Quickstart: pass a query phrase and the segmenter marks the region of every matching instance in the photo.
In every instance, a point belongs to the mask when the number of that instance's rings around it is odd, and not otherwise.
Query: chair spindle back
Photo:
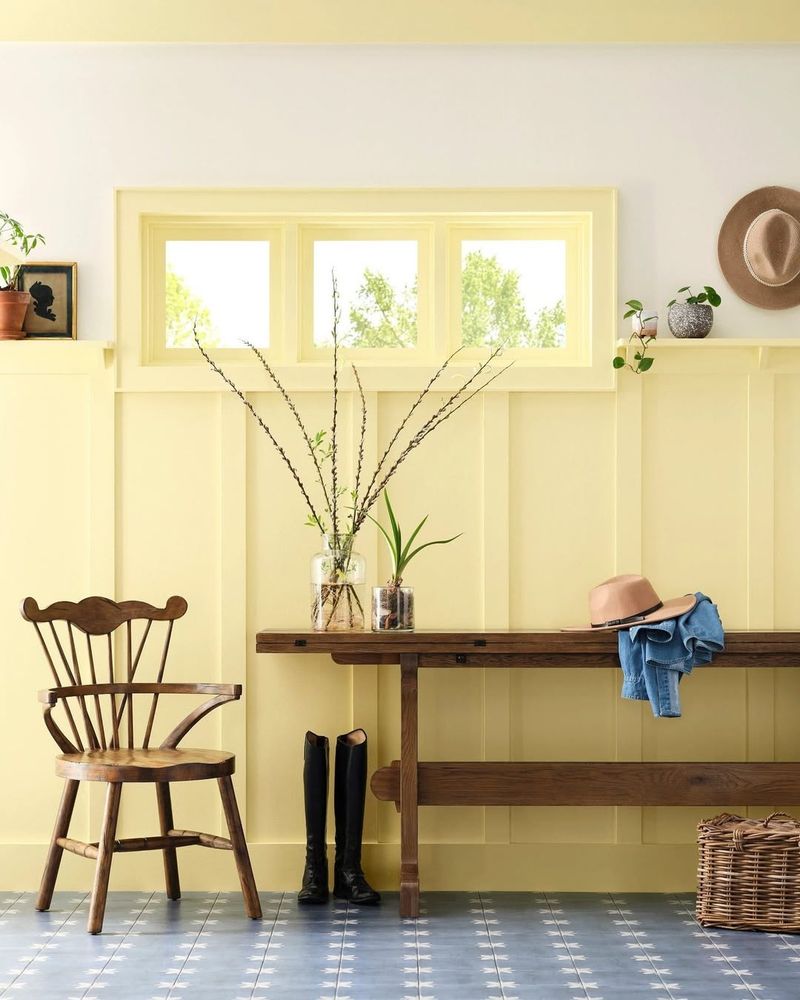
[[[78,751],[120,749],[124,740],[129,748],[136,748],[134,718],[134,697],[127,692],[120,695],[107,687],[135,681],[154,622],[164,623],[160,652],[156,654],[157,667],[153,683],[162,684],[175,620],[183,616],[187,609],[186,599],[173,595],[162,609],[140,601],[115,602],[104,597],[90,597],[77,602],[61,601],[41,610],[33,597],[26,598],[21,605],[22,617],[33,624],[43,650],[56,687],[98,687],[97,691],[75,694],[76,710],[71,709],[69,696],[61,699],[72,740]],[[152,692],[141,747],[148,749],[160,695],[157,690]],[[123,671],[115,656],[115,633],[124,627],[124,677],[116,676]],[[81,655],[83,642],[76,632],[85,636],[85,655]],[[98,677],[98,669],[105,670],[107,677]],[[107,709],[103,708],[103,697],[108,699]],[[138,627],[139,636],[135,637],[134,622]]]

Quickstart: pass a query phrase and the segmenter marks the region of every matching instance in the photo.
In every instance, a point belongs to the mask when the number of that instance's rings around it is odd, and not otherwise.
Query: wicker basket
[[[698,824],[699,863],[696,917],[701,925],[800,934],[800,821],[785,813],[775,812],[762,821],[725,813]]]

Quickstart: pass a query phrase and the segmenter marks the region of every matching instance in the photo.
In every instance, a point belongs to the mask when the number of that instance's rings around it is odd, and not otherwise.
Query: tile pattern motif
[[[317,908],[298,908],[294,894],[263,893],[264,921],[246,920],[238,893],[187,893],[179,903],[168,902],[162,893],[111,893],[103,935],[94,938],[85,932],[89,896],[57,892],[50,913],[37,914],[32,893],[0,893],[0,998],[27,1000],[647,1000],[798,1000],[800,996],[800,938],[782,935],[728,932],[701,928],[693,920],[693,899],[690,895],[505,893],[427,893],[419,921],[399,918],[396,897],[388,893],[381,908],[361,908],[340,902]]]

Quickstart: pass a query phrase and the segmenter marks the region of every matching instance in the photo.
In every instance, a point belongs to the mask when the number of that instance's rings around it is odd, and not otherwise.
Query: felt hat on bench
[[[697,600],[694,594],[662,601],[648,579],[640,575],[626,574],[611,578],[593,588],[589,595],[590,624],[573,626],[563,631],[619,630],[650,622],[658,622],[679,617],[693,608]]]
[[[718,257],[724,276],[736,294],[745,301],[761,308],[778,310],[800,305],[800,191],[777,186],[759,188],[745,195],[731,209],[721,227],[718,243]]]

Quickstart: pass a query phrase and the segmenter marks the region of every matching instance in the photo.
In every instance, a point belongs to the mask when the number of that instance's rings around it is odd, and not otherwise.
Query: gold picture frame
[[[31,293],[32,300],[28,307],[23,325],[26,335],[31,338],[56,339],[77,339],[77,264],[73,262],[38,262],[23,264],[20,269],[19,290]]]

